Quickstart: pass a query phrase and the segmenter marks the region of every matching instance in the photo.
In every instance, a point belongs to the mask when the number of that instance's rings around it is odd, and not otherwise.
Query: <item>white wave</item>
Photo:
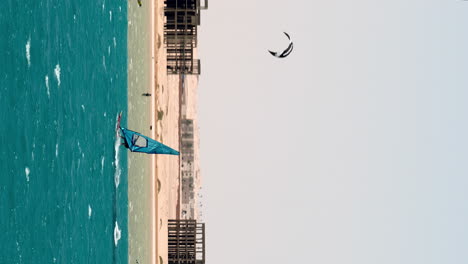
[[[110,44],[108,47],[108,55],[110,55],[110,50],[111,52],[110,48]]]
[[[77,146],[80,153],[82,153],[82,149],[81,148],[80,143],[81,142],[77,141]]]
[[[115,222],[114,235],[114,240],[115,246],[117,246],[119,239],[120,241],[121,235],[121,230],[119,229],[117,221]]]
[[[30,178],[29,179],[30,170],[27,166],[25,169],[25,171],[27,182],[29,182]]]
[[[114,178],[116,188],[118,188],[120,182],[121,170],[119,162],[120,143],[120,138],[117,130],[116,128],[115,145],[114,143],[115,155],[114,161],[113,163],[115,167]],[[117,113],[116,122],[117,124],[118,116],[119,116]]]
[[[60,144],[56,143],[56,148],[55,153],[56,157],[58,157],[58,153],[59,145]]]
[[[81,107],[83,111],[85,111],[85,107],[82,103]]]
[[[109,11],[110,21],[112,21],[112,11]]]
[[[105,70],[106,68],[106,62],[104,54],[102,57],[102,63]]]
[[[101,158],[101,174],[103,174],[104,164],[105,158],[103,155]]]
[[[57,81],[58,82],[58,86],[60,86],[61,82],[60,77],[60,70],[61,72],[60,66],[61,65],[57,64],[54,70]]]
[[[113,37],[113,41],[114,47],[115,49],[117,42],[116,44],[116,39],[117,38]]]
[[[106,117],[107,115],[106,111],[105,113],[104,111],[103,116]]]
[[[30,58],[30,40],[29,38],[26,44],[26,56],[28,64],[29,67],[31,65]]]
[[[35,159],[34,154],[35,146],[35,142],[33,142],[32,147],[31,157],[34,162],[34,157]]]
[[[50,98],[49,82],[49,80],[48,75],[46,75],[45,78],[45,83],[47,91],[48,98]]]
[[[92,209],[90,205],[88,203],[88,217],[90,220],[92,213]]]

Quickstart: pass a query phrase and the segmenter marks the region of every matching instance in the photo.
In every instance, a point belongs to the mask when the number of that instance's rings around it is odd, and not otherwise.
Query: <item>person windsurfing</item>
[[[119,137],[124,140],[123,141],[122,143],[121,141],[121,145],[125,146],[124,147],[128,149],[129,147],[128,143],[126,142],[125,137],[121,136]]]
[[[132,152],[139,152],[149,154],[159,154],[176,155],[180,155],[179,152],[157,141],[139,133],[120,126],[121,117],[122,113],[120,113],[117,120],[116,131],[118,134],[124,141],[122,144]]]

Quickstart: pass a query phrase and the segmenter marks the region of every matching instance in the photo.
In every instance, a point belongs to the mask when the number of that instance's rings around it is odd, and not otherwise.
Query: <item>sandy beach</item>
[[[136,1],[129,1],[128,6],[128,60],[129,68],[128,79],[128,127],[147,135],[175,149],[179,149],[179,76],[166,74],[166,55],[163,42],[164,0],[157,0],[149,2],[143,2],[143,6],[139,7]],[[172,219],[176,217],[177,196],[179,185],[179,157],[164,155],[148,155],[137,153],[129,153],[129,182],[129,263],[158,263],[167,263],[167,219]],[[143,97],[142,93],[151,93],[151,97]]]

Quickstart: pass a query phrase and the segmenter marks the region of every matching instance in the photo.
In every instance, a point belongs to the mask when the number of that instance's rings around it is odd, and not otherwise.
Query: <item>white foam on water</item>
[[[102,59],[102,63],[105,70],[106,68],[106,64],[105,57],[103,54]]]
[[[46,75],[45,78],[45,83],[47,91],[48,98],[50,98],[49,82],[49,80],[48,75]]]
[[[25,169],[26,179],[28,183],[30,179],[29,177],[30,171],[30,170],[27,166]]]
[[[31,65],[30,56],[30,37],[27,42],[25,47],[26,51],[26,56],[28,64],[29,67]]]
[[[56,148],[55,153],[56,157],[58,157],[58,153],[59,145],[60,144],[56,143]]]
[[[114,47],[115,49],[117,42],[116,44],[116,39],[117,38],[113,37],[113,41]]]
[[[34,157],[35,159],[34,154],[35,146],[35,142],[33,142],[32,146],[32,150],[31,155],[32,161],[34,161]]]
[[[112,21],[112,11],[109,11],[110,21]]]
[[[113,163],[115,167],[114,178],[116,188],[118,188],[120,182],[121,170],[119,162],[120,143],[120,137],[116,128],[116,133],[114,146],[115,152],[114,162]],[[119,115],[117,114],[116,121],[116,125],[117,123],[118,117]]]
[[[110,44],[108,47],[108,55],[110,55]]]
[[[76,20],[76,16],[75,13],[73,17],[74,19],[75,20]]]
[[[105,158],[103,155],[101,158],[101,174],[103,174],[104,164]]]
[[[104,111],[103,116],[106,117],[107,115],[106,111],[105,113]]]
[[[54,70],[54,71],[58,84],[59,87],[61,83],[60,76],[60,70],[61,72],[60,66],[61,65],[57,64]]]
[[[82,149],[81,148],[80,143],[81,142],[77,141],[77,144],[79,152],[82,153]]]
[[[90,205],[88,203],[88,217],[90,220],[92,213],[92,209]]]
[[[82,103],[81,107],[83,111],[85,111],[85,107]]]
[[[117,221],[115,222],[114,235],[114,240],[115,246],[117,246],[119,239],[120,241],[121,235],[121,230],[119,229]]]

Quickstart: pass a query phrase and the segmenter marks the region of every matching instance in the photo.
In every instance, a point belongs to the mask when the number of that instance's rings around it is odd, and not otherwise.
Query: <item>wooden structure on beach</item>
[[[168,264],[205,264],[205,223],[199,223],[195,220],[168,220]]]
[[[180,161],[181,191],[181,215],[182,219],[196,219],[195,210],[196,203],[195,196],[195,179],[196,173],[195,169],[194,130],[193,119],[182,119],[180,125]]]
[[[164,12],[166,20],[164,26],[164,41],[167,52],[167,68],[168,74],[194,74],[198,75],[201,73],[200,60],[195,58],[194,54],[194,50],[197,46],[197,28],[200,24],[200,10],[207,9],[208,7],[208,0],[204,0],[204,6],[201,5],[201,0],[165,0],[165,7]]]

